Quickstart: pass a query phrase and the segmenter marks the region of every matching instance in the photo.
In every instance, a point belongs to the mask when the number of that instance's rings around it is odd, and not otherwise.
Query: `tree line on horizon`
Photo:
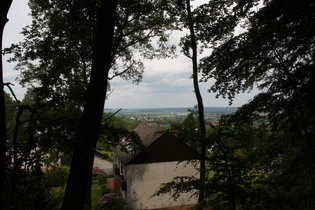
[[[2,53],[11,55],[9,62],[15,62],[21,84],[29,89],[21,102],[17,100],[8,83],[3,80],[3,70],[1,64],[0,120],[0,209],[91,209],[91,177],[96,144],[101,141],[103,146],[109,148],[119,144],[119,138],[130,133],[131,128],[116,119],[114,115],[104,114],[104,105],[111,92],[110,81],[117,76],[135,83],[141,82],[144,67],[143,59],[175,58],[178,53],[177,48],[192,61],[192,78],[197,104],[183,122],[178,125],[179,138],[200,153],[200,178],[176,177],[172,182],[164,183],[156,195],[170,192],[175,199],[180,193],[190,190],[199,190],[199,200],[194,209],[210,208],[217,209],[315,209],[315,155],[314,151],[315,125],[315,79],[314,59],[315,55],[315,5],[312,0],[297,1],[273,0],[212,0],[192,9],[189,0],[170,1],[166,0],[118,0],[72,1],[66,0],[52,1],[28,0],[33,22],[22,30],[25,39],[3,50],[0,44]],[[255,87],[261,91],[234,113],[221,116],[218,124],[207,123],[204,118],[205,110],[199,88],[199,82],[215,81],[208,89],[221,97],[229,99],[231,104],[238,93],[251,91]],[[63,197],[55,197],[51,189],[45,185],[45,174],[41,168],[66,154],[71,161],[68,179]],[[2,0],[0,4],[1,38],[7,20],[7,16],[12,0]],[[178,47],[169,43],[170,34],[177,29],[187,33],[181,38]],[[135,135],[132,144],[137,149],[142,149],[139,140]],[[3,91],[7,87],[10,94]]]

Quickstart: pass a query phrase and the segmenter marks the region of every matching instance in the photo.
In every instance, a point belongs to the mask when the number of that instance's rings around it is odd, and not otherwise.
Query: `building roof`
[[[144,150],[139,151],[135,154],[128,153],[121,151],[121,147],[117,146],[114,150],[116,157],[118,157],[123,165],[130,164],[149,163],[156,162],[179,161],[186,160],[199,159],[200,155],[189,147],[189,146],[182,142],[176,137],[173,135],[158,128],[143,124],[141,124],[133,130],[137,133],[144,146]]]

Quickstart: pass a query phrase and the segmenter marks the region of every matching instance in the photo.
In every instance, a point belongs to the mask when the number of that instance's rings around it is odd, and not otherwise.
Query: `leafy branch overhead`
[[[173,181],[166,183],[164,183],[162,184],[160,189],[151,196],[161,196],[164,194],[171,194],[172,198],[177,199],[183,194],[181,193],[185,193],[193,191],[194,192],[191,196],[190,198],[194,196],[198,196],[198,192],[199,186],[200,183],[198,179],[194,177],[180,176],[176,176],[178,177],[174,177]]]
[[[315,42],[315,4],[312,0],[298,1],[273,0],[263,1],[240,1],[218,0],[204,4],[193,10],[193,21],[196,40],[202,51],[207,48],[211,48],[209,54],[200,60],[198,69],[202,76],[201,82],[211,80],[215,83],[208,89],[219,97],[228,98],[231,105],[239,93],[250,91],[257,86],[260,92],[233,115],[223,117],[219,123],[208,127],[207,134],[213,144],[207,151],[208,176],[205,205],[218,209],[242,209],[259,208],[268,209],[275,208],[292,209],[314,208],[314,174],[310,171],[314,170],[314,130],[315,103],[314,98],[315,76],[314,72]],[[193,58],[192,42],[187,34],[181,41],[182,50],[187,57]],[[181,189],[182,182],[173,181],[162,186],[160,193],[170,193]],[[190,137],[190,132],[184,136]],[[192,117],[188,115],[187,120]]]
[[[171,182],[162,184],[155,196],[166,194],[176,199],[183,193],[191,192],[200,198],[196,209],[207,207],[215,209],[315,209],[315,152],[315,62],[315,0],[212,0],[195,8],[190,6],[191,0],[112,0],[75,1],[65,0],[29,0],[33,22],[22,30],[25,40],[4,50],[5,54],[12,54],[10,61],[17,63],[16,68],[20,73],[20,81],[22,85],[31,87],[26,94],[22,104],[31,105],[34,112],[21,114],[23,109],[31,110],[23,105],[19,112],[16,108],[19,104],[13,101],[9,95],[0,90],[0,102],[7,105],[1,113],[1,157],[0,190],[0,206],[4,206],[6,199],[10,203],[30,209],[33,204],[47,206],[51,189],[37,190],[37,180],[28,183],[29,173],[18,173],[21,163],[37,168],[40,180],[43,174],[40,167],[45,159],[55,159],[64,154],[73,156],[71,168],[63,203],[63,209],[81,209],[90,202],[87,197],[96,146],[106,149],[119,145],[125,152],[137,153],[144,148],[139,136],[130,131],[131,127],[141,122],[128,123],[114,115],[104,114],[104,106],[111,80],[118,77],[137,83],[141,81],[144,68],[144,59],[156,59],[175,57],[175,47],[168,44],[172,30],[186,31],[179,44],[184,54],[192,60],[194,87],[198,103],[196,111],[191,111],[184,121],[171,126],[178,138],[200,153],[200,159],[193,164],[199,166],[200,174],[174,177]],[[199,86],[200,81],[212,81],[209,91],[217,93],[217,97],[229,98],[231,105],[237,94],[258,88],[258,94],[232,114],[210,118],[204,118],[203,103]],[[8,6],[0,8],[3,25],[7,21],[6,16]],[[28,126],[22,126],[13,133],[14,123],[17,127],[26,121]],[[24,120],[31,115],[32,120]],[[204,57],[197,59],[202,52]],[[0,1],[7,4],[12,1]],[[48,197],[41,192],[47,192]]]
[[[279,1],[271,1],[259,11],[248,19],[248,30],[238,35],[232,36],[215,49],[211,55],[202,59],[200,68],[204,75],[205,80],[212,78],[216,79],[215,85],[211,87],[211,91],[218,92],[218,96],[228,97],[231,101],[236,94],[253,88],[255,84],[262,90],[266,90],[270,93],[283,92],[283,96],[289,94],[284,88],[294,89],[298,84],[302,85],[306,82],[303,78],[308,75],[306,67],[312,64],[311,56],[313,58],[314,36],[312,29],[314,17],[313,7],[310,1],[305,1],[301,4],[297,2],[288,2],[277,0]]]
[[[15,68],[20,71],[20,81],[23,86],[33,86],[38,97],[56,103],[63,103],[68,102],[77,103],[82,106],[89,81],[91,68],[92,48],[94,42],[97,12],[100,5],[99,0],[92,3],[86,1],[74,2],[68,0],[43,2],[39,0],[30,0],[29,4],[33,21],[31,25],[24,28],[22,33],[25,37],[24,41],[14,45],[9,48],[4,50],[5,54],[14,53],[10,60],[19,62]],[[124,79],[133,80],[134,84],[141,81],[144,67],[141,57],[147,59],[155,59],[159,58],[172,57],[175,51],[175,47],[168,44],[169,32],[173,27],[173,18],[164,11],[168,6],[165,1],[150,1],[120,0],[117,12],[117,17],[112,54],[111,71],[109,75],[109,79],[119,76]]]

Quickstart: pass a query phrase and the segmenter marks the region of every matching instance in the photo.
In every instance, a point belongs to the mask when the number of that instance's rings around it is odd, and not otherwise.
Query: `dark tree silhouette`
[[[3,201],[4,195],[4,191],[5,169],[5,164],[6,144],[6,139],[7,141],[6,132],[6,116],[5,112],[4,91],[3,72],[2,57],[2,53],[0,56],[0,208],[1,210],[4,205],[4,199]],[[4,27],[8,20],[7,18],[7,14],[11,5],[12,1],[13,0],[4,0],[0,1],[0,49],[2,52],[2,42]]]
[[[66,210],[73,209],[83,209],[86,195],[88,188],[93,165],[93,161],[96,145],[99,135],[106,95],[108,73],[110,69],[111,61],[111,53],[117,5],[117,0],[109,1],[102,0],[99,15],[96,37],[93,52],[92,66],[90,83],[88,89],[86,102],[84,108],[84,110],[77,136],[77,146],[75,147],[66,189],[64,197],[62,209]]]
[[[188,21],[188,26],[190,34],[188,35],[189,37],[190,47],[192,51],[192,56],[191,56],[193,72],[192,74],[194,90],[197,102],[198,112],[199,127],[200,139],[200,151],[201,155],[200,162],[200,173],[199,196],[199,202],[202,202],[204,199],[204,192],[206,165],[205,166],[206,154],[206,132],[204,114],[204,108],[203,101],[200,90],[199,86],[198,75],[198,65],[197,56],[198,58],[197,49],[197,41],[196,39],[194,26],[193,15],[191,11],[190,0],[186,0],[187,17]]]

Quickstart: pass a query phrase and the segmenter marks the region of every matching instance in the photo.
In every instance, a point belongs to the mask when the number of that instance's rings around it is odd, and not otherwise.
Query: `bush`
[[[109,191],[109,189],[107,187],[107,176],[105,175],[103,175],[99,177],[98,180],[98,184],[100,188],[101,193],[104,194],[108,193]]]
[[[96,210],[111,210],[124,209],[124,202],[118,194],[114,193],[107,193],[109,194],[105,194],[103,198],[96,204]]]
[[[48,169],[45,173],[45,180],[48,186],[51,187],[60,187],[64,188],[66,184],[69,172],[69,168],[67,167],[63,167],[59,166],[61,167],[54,167],[49,170]]]
[[[92,175],[92,180],[93,182],[98,184],[100,188],[102,194],[108,193],[107,184],[107,180],[108,176],[106,172],[101,169],[98,168],[98,167],[94,167],[96,168],[93,168]]]
[[[107,173],[103,170],[97,167],[94,167],[92,171],[92,181],[97,182],[98,178],[103,175],[106,175],[107,177]]]
[[[4,187],[5,192],[4,199],[5,200],[3,209],[24,209],[28,210],[51,209],[58,209],[57,207],[62,200],[62,198],[58,196],[53,195],[51,189],[47,186],[45,178],[45,174],[39,169],[38,170],[26,171],[19,169],[15,182],[16,186],[13,189],[12,180],[12,169],[8,168],[8,175]]]
[[[108,160],[109,159],[109,155],[107,153],[103,153],[99,151],[95,151],[97,152],[95,153],[97,157],[99,157],[103,159]]]
[[[96,156],[108,161],[113,162],[113,153],[108,151],[96,150],[95,156],[96,154]]]

